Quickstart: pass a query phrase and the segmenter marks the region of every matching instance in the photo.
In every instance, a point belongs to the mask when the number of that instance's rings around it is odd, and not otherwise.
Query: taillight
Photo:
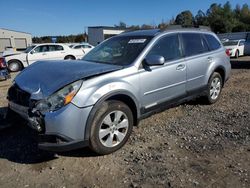
[[[6,64],[5,59],[1,57],[0,60],[0,68],[6,68]]]
[[[230,50],[229,49],[225,49],[227,50],[225,51],[228,57],[229,56],[230,58]]]

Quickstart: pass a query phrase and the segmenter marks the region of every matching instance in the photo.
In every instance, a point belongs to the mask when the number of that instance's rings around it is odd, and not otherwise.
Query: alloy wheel
[[[216,100],[218,97],[221,91],[221,82],[219,78],[217,77],[215,77],[212,81],[211,83],[210,92],[211,99]]]
[[[108,148],[114,147],[121,143],[124,139],[128,131],[129,123],[127,115],[124,112],[120,111],[116,110],[118,111],[114,111],[105,116],[105,117],[102,122],[99,131],[99,138],[101,142],[105,147],[110,147]]]

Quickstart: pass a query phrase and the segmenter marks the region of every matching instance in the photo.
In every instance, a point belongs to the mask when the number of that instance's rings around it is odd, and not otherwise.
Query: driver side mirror
[[[30,54],[33,54],[34,53],[33,49],[31,52],[30,50]]]
[[[163,56],[157,55],[148,55],[147,57],[146,55],[145,61],[146,65],[151,66],[157,66],[164,65],[165,61],[165,58]]]

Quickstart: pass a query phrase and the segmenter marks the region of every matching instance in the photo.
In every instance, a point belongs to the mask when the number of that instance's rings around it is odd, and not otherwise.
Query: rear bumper
[[[4,69],[5,70],[0,70],[0,77],[1,81],[3,78],[5,80],[11,78],[10,74],[9,74],[8,70]]]

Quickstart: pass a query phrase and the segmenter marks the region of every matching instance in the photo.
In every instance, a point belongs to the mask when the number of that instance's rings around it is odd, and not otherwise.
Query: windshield
[[[31,45],[33,46],[30,46],[27,48],[26,49],[24,52],[24,53],[28,53],[35,47],[37,46],[35,45]]]
[[[73,45],[69,45],[70,48],[73,48],[75,46]]]
[[[83,57],[83,60],[94,62],[111,64],[120,65],[130,65],[138,56],[149,42],[152,38],[151,36],[117,36],[119,37],[114,37],[102,43],[96,47]]]
[[[229,42],[224,42],[223,45],[226,46],[233,46],[238,45],[238,41],[227,41]]]

